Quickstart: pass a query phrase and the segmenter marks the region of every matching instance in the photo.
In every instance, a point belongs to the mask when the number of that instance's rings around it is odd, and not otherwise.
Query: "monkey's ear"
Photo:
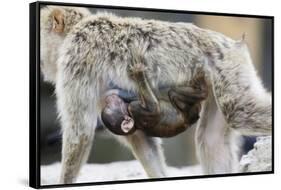
[[[65,28],[64,18],[64,14],[62,10],[56,9],[54,11],[53,9],[52,16],[52,31],[59,34],[63,33]]]

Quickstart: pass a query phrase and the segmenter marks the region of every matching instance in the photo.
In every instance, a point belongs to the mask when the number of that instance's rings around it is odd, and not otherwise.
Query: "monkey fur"
[[[100,13],[92,15],[87,9],[71,7],[47,6],[40,10],[41,69],[45,80],[55,84],[58,111],[62,127],[63,136],[62,149],[62,165],[60,183],[74,183],[82,165],[87,160],[91,147],[98,118],[106,104],[106,94],[110,89],[110,82],[124,90],[140,94],[136,81],[128,74],[128,70],[139,56],[135,56],[137,51],[145,61],[145,77],[155,97],[160,97],[159,87],[191,86],[193,79],[197,78],[199,73],[203,73],[207,85],[208,97],[203,101],[195,136],[197,154],[204,173],[213,174],[236,173],[238,168],[237,139],[237,134],[248,135],[271,135],[272,123],[272,116],[271,95],[264,89],[252,63],[249,52],[244,40],[236,41],[216,32],[201,28],[189,23],[176,23],[128,17],[123,18],[107,13]],[[125,136],[115,136],[118,140],[128,146],[132,151],[135,157],[140,161],[149,177],[163,177],[168,176],[165,161],[159,138],[147,136],[142,130],[136,130],[133,134]],[[148,118],[143,118],[145,123]]]

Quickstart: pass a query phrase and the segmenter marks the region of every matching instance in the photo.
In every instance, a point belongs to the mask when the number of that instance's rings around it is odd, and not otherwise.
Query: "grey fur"
[[[143,53],[146,65],[147,78],[156,92],[159,86],[173,86],[190,83],[197,74],[204,72],[209,84],[210,94],[204,105],[196,135],[196,141],[199,158],[206,173],[211,174],[236,172],[237,165],[236,143],[234,131],[249,135],[266,135],[271,134],[271,97],[263,88],[252,64],[246,46],[243,42],[237,42],[219,33],[199,28],[192,24],[184,23],[174,23],[136,18],[121,18],[111,14],[105,13],[93,15],[88,14],[87,10],[61,7],[63,11],[70,9],[83,12],[82,17],[73,18],[74,22],[69,22],[69,27],[62,35],[54,34],[48,30],[51,12],[54,7],[49,7],[41,10],[41,39],[42,43],[41,54],[43,64],[42,68],[45,78],[56,85],[57,105],[63,131],[63,139],[61,183],[72,183],[75,179],[83,162],[87,159],[97,120],[104,104],[104,95],[110,88],[111,82],[123,89],[135,92],[135,85],[126,72],[135,58],[132,49],[138,49]],[[129,137],[123,137],[123,141],[127,142],[135,155],[141,162],[150,177],[162,177],[166,175],[164,158],[157,138],[150,138],[139,132]]]

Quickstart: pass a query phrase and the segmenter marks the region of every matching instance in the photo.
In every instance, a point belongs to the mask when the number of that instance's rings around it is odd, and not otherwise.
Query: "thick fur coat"
[[[123,18],[107,13],[92,15],[85,9],[80,9],[68,7],[48,7],[41,10],[41,46],[42,70],[46,79],[56,85],[57,104],[63,131],[62,170],[61,183],[70,183],[74,181],[81,165],[86,160],[90,149],[96,123],[102,108],[104,95],[110,88],[110,83],[126,90],[136,92],[135,83],[128,76],[128,69],[131,65],[136,50],[142,53],[145,59],[147,76],[156,94],[160,86],[173,86],[190,83],[197,74],[204,72],[209,86],[209,96],[204,104],[196,134],[197,151],[204,170],[207,174],[236,172],[237,162],[235,131],[245,135],[270,135],[272,122],[271,103],[271,96],[264,89],[251,62],[248,49],[244,41],[235,41],[219,33],[201,28],[189,23],[175,23],[153,20],[145,20],[138,18]],[[147,137],[140,132],[135,135],[127,137],[122,137],[121,141],[126,141],[136,157],[140,160],[150,177],[162,177],[166,175],[165,164],[158,139]],[[63,12],[65,30],[59,34],[52,31],[54,17],[53,12],[55,8]]]

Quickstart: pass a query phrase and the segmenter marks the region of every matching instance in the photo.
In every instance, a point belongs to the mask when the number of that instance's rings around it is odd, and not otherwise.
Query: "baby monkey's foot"
[[[169,98],[173,106],[183,113],[188,124],[193,124],[198,121],[201,110],[201,102],[207,98],[207,91],[204,89],[198,89],[190,87],[173,87],[168,93]]]
[[[144,74],[146,70],[146,66],[142,63],[134,63],[136,64],[129,65],[128,69],[128,73],[130,77],[135,78],[133,79],[138,80],[142,78],[144,77],[142,76],[140,76]]]

